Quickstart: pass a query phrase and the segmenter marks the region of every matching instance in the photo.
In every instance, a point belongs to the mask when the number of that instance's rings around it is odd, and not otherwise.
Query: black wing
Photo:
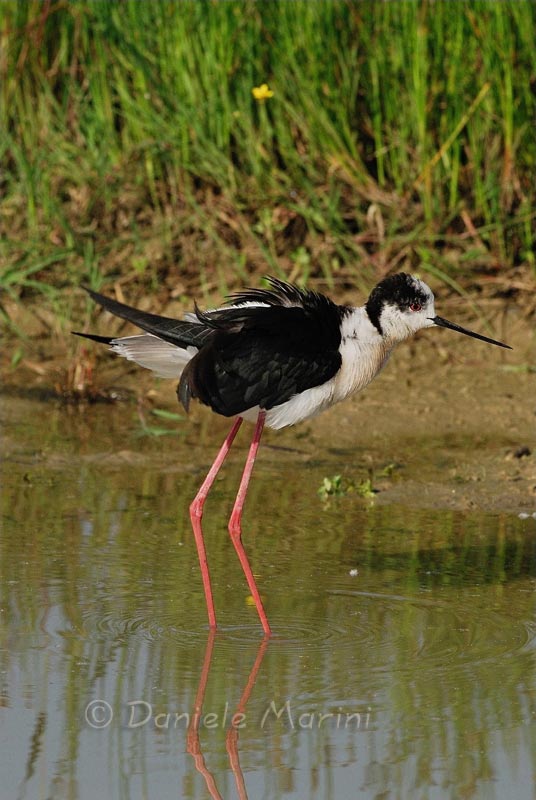
[[[334,304],[327,297],[279,283],[277,291],[255,290],[235,296],[232,300],[242,302],[252,301],[269,303],[265,306],[249,306],[230,308],[206,315],[199,315],[203,322],[214,330],[214,335],[185,368],[179,386],[179,397],[187,409],[191,397],[196,398],[224,416],[233,416],[256,406],[267,410],[287,401],[296,394],[324,383],[335,375],[342,363],[339,348],[341,342],[340,323],[345,309]],[[291,299],[296,304],[286,305]]]
[[[84,287],[92,299],[114,315],[131,322],[143,330],[180,347],[194,346],[200,348],[213,336],[213,330],[201,322],[197,323],[179,320],[142,311],[102,295],[88,288]],[[107,344],[112,339],[74,332],[77,334]]]
[[[323,384],[335,375],[341,364],[339,349],[341,341],[340,322],[347,310],[335,304],[323,295],[297,287],[269,277],[270,289],[250,289],[232,296],[230,302],[264,304],[229,307],[206,313],[196,310],[198,322],[182,321],[139,310],[87,289],[90,296],[112,314],[131,322],[143,330],[179,347],[194,346],[200,350],[183,371],[178,391],[180,400],[187,410],[191,398],[196,398],[224,416],[235,416],[256,405],[267,410],[310,388]],[[109,343],[110,338],[78,333],[103,343]]]

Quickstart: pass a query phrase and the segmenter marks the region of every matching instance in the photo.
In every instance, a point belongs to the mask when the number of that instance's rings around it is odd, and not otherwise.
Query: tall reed
[[[119,228],[136,242],[149,210],[161,219],[159,236],[169,252],[181,231],[198,224],[228,255],[227,274],[246,268],[239,251],[248,235],[269,265],[276,268],[279,255],[291,259],[297,270],[320,263],[325,276],[375,249],[389,248],[381,268],[400,261],[397,252],[414,246],[417,235],[429,254],[451,237],[470,234],[489,264],[534,263],[536,49],[533,41],[536,7],[532,2],[334,2],[300,0],[262,3],[246,0],[148,3],[75,0],[69,3],[34,0],[0,3],[1,153],[3,166],[2,261],[16,262],[23,271],[46,251],[59,249],[68,270],[51,267],[53,282],[87,272],[88,239],[96,243],[96,256],[106,265]],[[206,201],[206,192],[225,198],[227,215],[238,239],[229,244]],[[300,219],[302,234],[285,245],[286,228],[271,212],[280,207],[284,220]],[[274,97],[258,102],[251,88],[268,81]],[[193,255],[206,279],[213,268],[201,253]],[[173,213],[180,208],[185,228],[177,229]],[[104,272],[120,270],[112,258]]]

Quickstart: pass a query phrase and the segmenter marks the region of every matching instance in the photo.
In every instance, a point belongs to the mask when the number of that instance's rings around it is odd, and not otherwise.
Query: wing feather
[[[300,288],[271,277],[268,289],[249,289],[231,296],[228,307],[203,312],[198,309],[185,320],[178,320],[142,311],[87,289],[90,296],[109,312],[134,324],[150,335],[115,339],[88,336],[108,343],[120,354],[169,377],[177,375],[186,362],[178,388],[179,398],[187,410],[191,398],[196,398],[224,416],[234,416],[257,406],[268,410],[287,401],[297,394],[329,381],[341,367],[341,320],[348,309],[337,305],[323,295]]]
[[[267,410],[283,403],[302,391],[323,384],[335,375],[341,364],[340,345],[341,341],[340,322],[344,310],[321,295],[316,303],[309,294],[307,304],[300,306],[275,305],[234,307],[211,315],[207,323],[214,327],[214,336],[189,363],[182,374],[179,390],[179,398],[187,406],[191,397],[197,398],[223,416],[235,416],[257,405]]]
[[[179,320],[146,312],[127,305],[100,294],[88,288],[84,287],[93,300],[114,315],[131,322],[138,327],[166,341],[181,347],[189,346],[202,347],[212,335],[212,331],[197,322]]]

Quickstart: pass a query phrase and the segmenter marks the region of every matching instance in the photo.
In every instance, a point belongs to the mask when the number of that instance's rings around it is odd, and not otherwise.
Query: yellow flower
[[[253,87],[252,92],[253,96],[257,101],[262,102],[274,95],[274,93],[269,87],[267,83],[264,83],[257,87]]]

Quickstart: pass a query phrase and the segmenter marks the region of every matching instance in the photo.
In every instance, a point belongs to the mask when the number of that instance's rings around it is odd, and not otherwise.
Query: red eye
[[[422,305],[420,303],[416,302],[412,303],[411,303],[409,307],[412,312],[417,312],[421,310],[422,309]]]

